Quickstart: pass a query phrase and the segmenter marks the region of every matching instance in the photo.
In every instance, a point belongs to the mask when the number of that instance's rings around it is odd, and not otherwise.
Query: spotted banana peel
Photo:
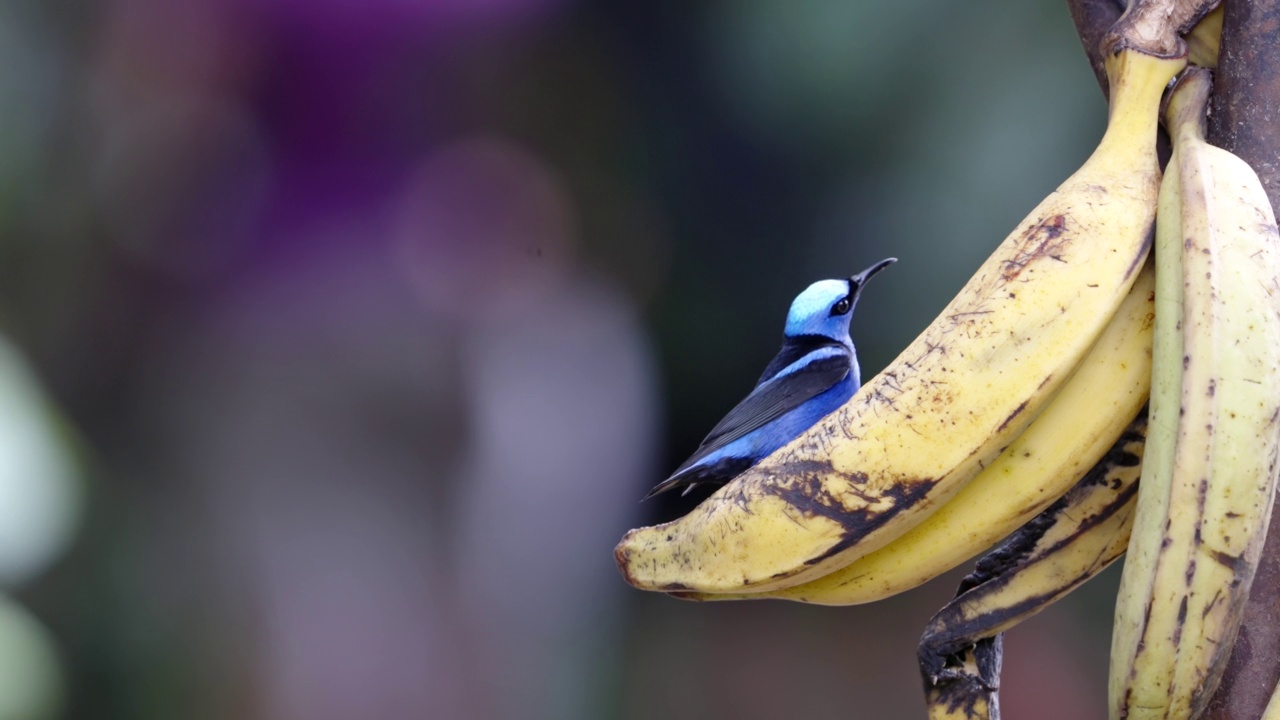
[[[1181,77],[1168,105],[1166,124],[1173,139],[1173,153],[1160,194],[1157,236],[1157,305],[1150,434],[1138,502],[1138,513],[1117,602],[1112,649],[1110,704],[1112,718],[1197,718],[1216,689],[1236,635],[1270,517],[1280,456],[1280,235],[1267,197],[1254,171],[1243,160],[1204,141],[1204,122],[1210,87],[1209,71],[1192,68]]]

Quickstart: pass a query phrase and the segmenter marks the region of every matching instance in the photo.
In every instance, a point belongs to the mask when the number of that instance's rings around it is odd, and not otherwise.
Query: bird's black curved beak
[[[891,257],[878,262],[873,265],[854,275],[848,279],[852,295],[856,295],[870,278],[885,268],[897,261],[897,259]]]

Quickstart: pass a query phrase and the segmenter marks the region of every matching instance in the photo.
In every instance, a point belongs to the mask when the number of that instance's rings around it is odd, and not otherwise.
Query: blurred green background
[[[923,623],[951,594],[962,570],[879,605],[833,609],[774,603],[698,605],[630,590],[615,570],[610,550],[626,528],[675,517],[697,498],[637,502],[751,386],[778,345],[788,301],[812,280],[849,274],[889,254],[901,259],[867,291],[853,325],[866,377],[883,366],[924,327],[1014,224],[1085,158],[1102,131],[1105,107],[1061,0],[748,0],[680,3],[645,0],[15,0],[0,5],[0,549],[0,718],[349,720],[353,718],[527,719],[920,718],[923,707],[913,653]],[[1003,700],[1007,716],[1048,719],[1102,716],[1114,570],[1007,637]]]

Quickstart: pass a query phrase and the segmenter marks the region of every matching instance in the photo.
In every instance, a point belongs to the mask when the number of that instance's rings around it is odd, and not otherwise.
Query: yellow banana
[[[1272,694],[1260,720],[1280,720],[1280,686],[1277,687]]]
[[[1150,426],[1142,480],[1144,491],[1139,502],[1139,513],[1130,542],[1112,641],[1112,661],[1109,690],[1113,715],[1117,712],[1116,697],[1125,694],[1133,664],[1133,655],[1138,649],[1140,625],[1122,616],[1120,608],[1129,602],[1144,604],[1152,590],[1151,577],[1137,589],[1137,568],[1154,568],[1168,515],[1168,489],[1172,472],[1181,382],[1179,370],[1183,354],[1181,329],[1182,315],[1181,223],[1180,177],[1177,149],[1183,145],[1175,127],[1169,127],[1170,134],[1175,134],[1175,151],[1166,169],[1159,193],[1155,260],[1157,272],[1155,334],[1153,340],[1153,374],[1149,410]],[[1172,96],[1170,110],[1185,105],[1186,94]]]
[[[1200,67],[1213,68],[1217,67],[1223,23],[1224,6],[1220,3],[1217,8],[1205,15],[1191,30],[1185,38],[1188,48],[1188,57],[1189,63]]]
[[[1203,129],[1209,89],[1208,71],[1192,68],[1183,77],[1173,92],[1166,119],[1175,148],[1160,199],[1157,239],[1157,302],[1150,436],[1138,504],[1139,519],[1132,536],[1118,600],[1112,647],[1110,702],[1112,718],[1196,718],[1214,692],[1236,635],[1269,519],[1280,447],[1280,238],[1269,202],[1254,171],[1238,157],[1205,143]]]
[[[1153,57],[1129,48],[1108,53],[1107,65],[1113,97],[1107,130],[1097,149],[1080,170],[1041,203],[984,264],[931,326],[846,404],[804,434],[716,492],[684,518],[662,525],[630,531],[615,549],[616,560],[627,581],[642,589],[723,593],[780,589],[819,577],[891,542],[943,505],[1017,437],[1067,379],[1110,320],[1136,278],[1148,250],[1158,182],[1154,145],[1159,94],[1186,60]]]
[[[806,583],[766,593],[746,594],[675,594],[686,599],[713,600],[776,598],[828,605],[849,605],[873,602],[917,586],[983,552],[1036,516],[1074,485],[1101,460],[1148,398],[1151,375],[1151,335],[1154,294],[1154,269],[1147,263],[1120,309],[1070,379],[1026,430],[952,499],[902,537],[836,571]]]
[[[1137,652],[1141,627],[1121,615],[1120,607],[1128,602],[1126,595],[1139,604],[1152,590],[1150,580],[1135,590],[1137,567],[1154,568],[1168,513],[1167,490],[1172,469],[1181,383],[1178,371],[1183,353],[1181,331],[1182,307],[1180,174],[1176,147],[1162,181],[1158,202],[1155,261],[1157,272],[1155,334],[1153,340],[1153,373],[1149,411],[1150,426],[1142,480],[1145,490],[1139,502],[1139,513],[1130,542],[1112,641],[1112,662],[1109,691],[1115,715],[1115,697],[1126,694],[1128,673],[1132,671],[1132,655]],[[1173,97],[1173,102],[1186,101],[1183,95]],[[1164,493],[1157,493],[1157,488],[1165,488]]]
[[[962,581],[956,598],[931,618],[920,642],[919,655],[930,718],[988,719],[998,717],[999,634],[1043,610],[1101,571],[1124,553],[1131,530],[1147,424],[1145,412],[1133,421],[1108,455],[1114,461],[1100,465],[1059,500],[978,562],[974,571]]]

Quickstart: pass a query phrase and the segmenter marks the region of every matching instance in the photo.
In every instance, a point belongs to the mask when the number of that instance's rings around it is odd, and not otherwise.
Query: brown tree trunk
[[[1208,139],[1246,160],[1260,176],[1273,208],[1280,208],[1280,0],[1224,0],[1226,5],[1220,56],[1212,103]],[[1280,677],[1280,501],[1276,504],[1275,521],[1270,528],[1241,629],[1222,682],[1204,716],[1209,720],[1259,720]],[[1107,83],[1098,47],[1100,39],[1124,10],[1124,0],[1068,0],[1070,11],[1085,50],[1103,92],[1107,93]]]
[[[1084,50],[1105,98],[1109,96],[1109,88],[1102,57],[1099,49],[1102,38],[1123,12],[1125,5],[1124,0],[1068,0],[1068,5]]]

